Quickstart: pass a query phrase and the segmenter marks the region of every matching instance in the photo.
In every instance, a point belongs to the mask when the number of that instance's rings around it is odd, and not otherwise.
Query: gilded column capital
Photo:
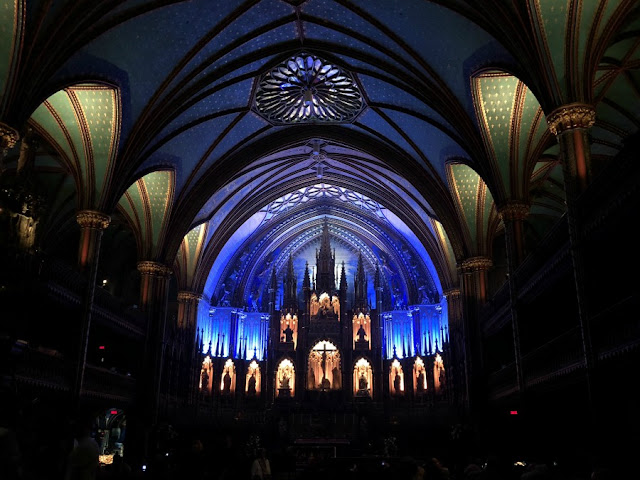
[[[98,230],[102,230],[106,229],[109,225],[111,220],[110,216],[97,211],[89,210],[84,210],[77,213],[76,219],[81,228],[88,228]]]
[[[18,131],[4,123],[0,122],[0,149],[3,154],[8,150],[14,147],[18,141],[20,137]]]
[[[530,204],[514,201],[510,201],[505,204],[499,207],[498,212],[503,221],[514,220],[524,220],[528,216],[530,208]]]
[[[463,273],[471,273],[471,272],[488,270],[489,268],[493,266],[492,260],[490,258],[481,256],[477,256],[475,257],[471,257],[462,261],[460,267]]]
[[[547,117],[547,122],[552,133],[557,136],[565,131],[577,128],[588,128],[594,125],[596,116],[594,106],[581,103],[572,103],[561,106],[550,113]]]
[[[172,272],[171,268],[168,267],[160,263],[152,261],[142,261],[137,264],[137,268],[140,273],[144,275],[157,276],[166,277],[170,276]]]
[[[455,299],[460,297],[460,293],[461,293],[459,288],[452,288],[447,290],[443,291],[443,295],[449,299]]]
[[[179,291],[177,295],[177,298],[178,302],[183,302],[198,301],[202,300],[203,296],[194,292],[188,291]]]

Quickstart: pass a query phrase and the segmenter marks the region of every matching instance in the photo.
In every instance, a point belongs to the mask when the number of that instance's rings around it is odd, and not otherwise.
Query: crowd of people
[[[0,480],[103,480],[120,479],[171,480],[175,479],[196,480],[294,480],[336,479],[460,480],[603,480],[633,478],[620,456],[613,462],[609,457],[586,454],[556,455],[512,455],[499,450],[473,452],[482,442],[467,445],[443,442],[435,449],[434,444],[424,445],[414,442],[380,442],[379,447],[370,443],[368,450],[358,449],[356,441],[345,450],[323,455],[300,455],[290,437],[285,443],[266,438],[261,440],[256,433],[202,429],[198,431],[180,432],[170,444],[164,445],[142,464],[134,464],[124,455],[115,454],[110,464],[99,463],[100,449],[90,417],[73,421],[69,432],[62,432],[48,444],[51,448],[38,448],[35,435],[31,444],[29,435],[12,427],[11,417],[4,415],[0,427]],[[38,432],[45,435],[55,435],[56,431]],[[67,435],[73,442],[62,442]]]

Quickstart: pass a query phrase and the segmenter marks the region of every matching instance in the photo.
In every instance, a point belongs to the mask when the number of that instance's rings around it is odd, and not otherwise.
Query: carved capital
[[[455,299],[460,297],[460,289],[458,288],[453,288],[443,291],[443,295],[449,299]]]
[[[486,270],[493,266],[492,260],[490,258],[481,256],[477,256],[466,259],[461,263],[460,267],[463,273],[467,273]]]
[[[78,223],[83,229],[88,228],[98,230],[104,230],[109,226],[111,218],[107,215],[97,211],[89,210],[85,210],[78,212],[76,218]]]
[[[202,295],[189,291],[179,291],[177,295],[177,298],[178,302],[182,302],[186,303],[192,301],[199,301],[203,298]]]
[[[547,122],[552,133],[557,136],[565,131],[577,128],[588,128],[594,125],[595,121],[595,110],[593,106],[587,104],[577,103],[564,105],[551,112],[547,117]]]
[[[530,208],[529,204],[513,201],[507,203],[499,208],[499,214],[503,221],[524,220],[528,216]]]
[[[20,137],[18,132],[13,128],[1,122],[0,123],[0,153],[4,154],[10,149],[14,147]]]
[[[167,277],[171,275],[172,271],[169,267],[166,266],[157,262],[149,261],[142,261],[137,264],[137,268],[140,273],[144,275]]]

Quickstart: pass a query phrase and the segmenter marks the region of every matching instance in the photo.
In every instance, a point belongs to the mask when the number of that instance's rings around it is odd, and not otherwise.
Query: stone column
[[[530,206],[526,204],[518,202],[510,202],[499,208],[499,213],[503,221],[505,228],[505,238],[507,258],[507,274],[510,297],[510,310],[517,386],[521,396],[521,401],[526,387],[522,367],[522,360],[520,346],[520,334],[518,314],[518,294],[517,285],[514,273],[524,258],[523,222],[528,214]]]
[[[463,260],[460,265],[462,304],[463,309],[462,326],[463,332],[465,367],[465,375],[467,387],[467,392],[465,400],[465,406],[468,413],[472,414],[476,409],[474,403],[480,396],[479,390],[482,385],[483,358],[481,337],[478,322],[478,315],[480,307],[486,303],[487,297],[487,271],[492,265],[491,259],[481,256],[477,256]]]
[[[590,105],[579,103],[573,103],[559,107],[547,116],[547,120],[550,130],[557,138],[560,147],[561,157],[563,167],[569,234],[578,306],[579,324],[582,340],[583,351],[587,377],[588,399],[592,412],[594,408],[593,397],[593,375],[595,359],[592,347],[587,300],[586,296],[583,255],[582,255],[580,218],[578,204],[578,198],[587,188],[591,179],[591,164],[590,147],[588,139],[588,129],[595,124],[595,109]]]
[[[150,392],[152,392],[150,409],[152,423],[157,420],[159,396],[159,389],[162,373],[164,342],[168,297],[168,287],[171,269],[163,264],[151,261],[138,262],[137,269],[141,273],[140,308],[145,313],[147,324],[145,353],[143,373],[149,382]]]
[[[76,219],[81,228],[80,245],[79,267],[87,276],[87,281],[82,301],[81,334],[75,377],[73,393],[73,401],[76,408],[79,403],[83,385],[87,350],[90,331],[92,310],[95,292],[98,262],[102,235],[104,230],[109,226],[110,217],[100,212],[88,210],[78,212]]]
[[[194,373],[195,369],[200,370],[199,357],[195,343],[195,337],[197,325],[197,319],[198,305],[203,296],[194,292],[188,291],[179,291],[177,297],[178,305],[177,324],[180,335],[181,364],[177,370],[177,375],[181,376],[178,380],[178,395],[183,396],[187,403],[191,404],[195,401],[198,385],[194,381],[196,377]]]
[[[146,316],[146,327],[145,344],[142,354],[141,369],[137,379],[137,392],[134,413],[128,421],[129,452],[134,460],[141,463],[150,458],[155,452],[148,450],[154,441],[153,437],[158,420],[160,388],[162,373],[164,342],[168,297],[168,286],[171,269],[163,264],[152,261],[143,261],[138,263],[137,268],[141,275],[139,308]]]
[[[460,406],[464,404],[464,399],[467,394],[467,389],[468,383],[464,342],[462,308],[460,290],[459,288],[452,288],[442,292],[447,301],[449,332],[449,344],[450,356],[448,375],[449,383],[452,387],[453,401],[454,405]]]

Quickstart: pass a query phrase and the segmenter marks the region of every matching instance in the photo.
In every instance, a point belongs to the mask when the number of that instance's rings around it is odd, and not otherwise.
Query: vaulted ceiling
[[[595,105],[596,123],[591,132],[594,169],[604,166],[640,126],[640,8],[635,1],[524,0],[520,2],[340,0],[163,1],[87,1],[0,0],[0,122],[16,130],[36,152],[30,180],[46,199],[39,235],[41,247],[53,250],[74,227],[75,214],[82,209],[100,210],[117,218],[116,225],[135,239],[135,258],[172,264],[180,289],[200,291],[214,303],[223,282],[234,282],[239,304],[260,284],[265,268],[283,269],[288,256],[310,259],[324,220],[330,220],[332,240],[345,260],[363,254],[368,272],[384,265],[389,288],[397,281],[408,303],[420,301],[420,291],[439,293],[457,285],[456,263],[469,256],[492,256],[492,245],[502,226],[496,207],[513,200],[531,205],[528,222],[538,239],[564,212],[563,178],[556,138],[549,131],[545,116],[564,103],[581,102]],[[18,142],[4,160],[2,183],[9,182],[25,157]],[[106,235],[105,249],[117,250],[119,234]]]

